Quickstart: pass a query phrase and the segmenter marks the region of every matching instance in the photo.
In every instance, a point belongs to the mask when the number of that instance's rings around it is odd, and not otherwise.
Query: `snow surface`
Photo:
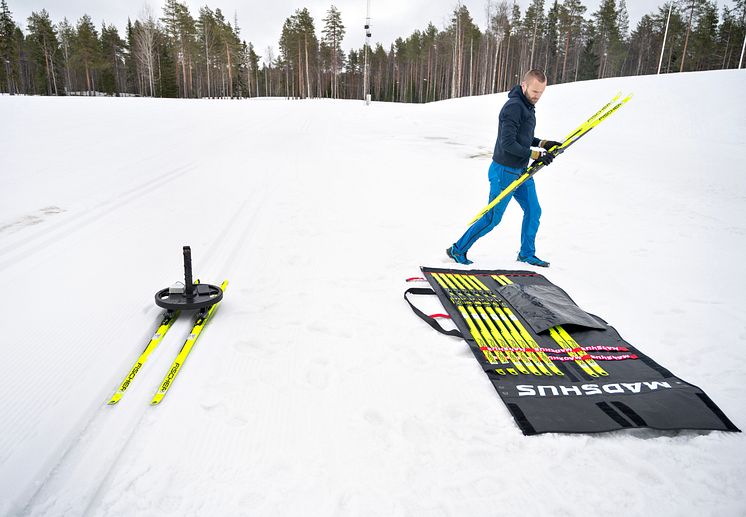
[[[504,94],[417,105],[318,100],[209,101],[99,98],[0,97],[0,309],[4,317],[0,347],[0,515],[350,515],[375,516],[590,515],[746,515],[746,443],[741,433],[634,431],[591,435],[523,436],[463,342],[437,334],[415,317],[402,299],[406,278],[418,275],[420,265],[450,266],[443,253],[487,200],[487,172]],[[746,309],[746,176],[743,161],[746,127],[746,70],[612,79],[549,87],[538,106],[537,137],[560,138],[620,90],[636,92],[630,103],[536,177],[544,212],[538,254],[553,263],[546,276],[569,292],[580,306],[607,319],[625,338],[684,379],[703,388],[737,426],[745,427]],[[182,277],[181,245],[192,245],[195,275],[210,283],[231,280],[225,299],[160,407],[148,403],[188,331],[190,318],[179,319],[115,408],[104,405],[152,333],[159,313],[152,294]],[[526,269],[516,262],[521,210],[513,203],[500,226],[470,251],[475,267]],[[438,309],[433,300],[420,300],[423,309]]]

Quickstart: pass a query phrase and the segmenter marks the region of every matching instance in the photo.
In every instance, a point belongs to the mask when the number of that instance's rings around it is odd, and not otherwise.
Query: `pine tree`
[[[17,69],[13,70],[13,74],[17,79],[16,90],[22,94],[34,94],[37,92],[35,84],[35,78],[32,71],[33,67],[33,63],[29,53],[29,46],[23,33],[19,26],[15,26],[12,37],[11,46],[17,53]]]
[[[92,22],[90,16],[84,14],[77,24],[75,37],[73,41],[74,57],[74,61],[82,67],[84,73],[86,90],[90,96],[95,90],[95,72],[101,60],[100,51],[100,43],[98,34],[95,27]]]
[[[299,43],[302,44],[302,49],[301,60],[304,65],[306,96],[310,98],[312,95],[312,78],[317,66],[318,56],[318,48],[319,44],[315,32],[314,22],[307,8],[304,8],[299,11],[296,11],[298,18]]]
[[[227,23],[220,9],[216,9],[214,13],[214,26],[216,49],[214,56],[215,63],[219,66],[220,74],[220,84],[221,96],[234,97],[234,83],[240,76],[240,68],[241,64],[240,53],[241,43],[231,24]]]
[[[386,51],[379,42],[370,55],[370,68],[371,72],[370,87],[370,94],[372,99],[377,100],[386,100],[385,81],[385,77],[388,59]],[[344,53],[341,58],[344,60]],[[343,68],[346,64],[342,63]]]
[[[686,31],[679,72],[683,72],[687,60],[689,48],[688,44],[694,21],[696,16],[698,16],[705,0],[685,0],[684,5],[685,13],[686,11],[688,20],[686,26]]]
[[[201,7],[199,13],[199,17],[196,23],[197,39],[197,44],[199,48],[199,59],[202,65],[200,68],[205,70],[205,91],[201,90],[202,81],[200,81],[200,86],[199,97],[203,96],[212,97],[214,92],[212,85],[214,64],[216,57],[216,32],[217,32],[214,14],[208,7]]]
[[[527,59],[521,68],[520,75],[531,69],[539,67],[538,66],[536,57],[540,54],[541,36],[544,32],[543,27],[545,22],[544,9],[544,0],[533,0],[527,10],[523,22],[525,33],[529,41],[523,43],[528,45],[528,50]]]
[[[692,54],[695,61],[691,67],[695,70],[706,70],[716,68],[718,64],[716,49],[717,45],[716,36],[717,38],[718,18],[717,7],[714,2],[709,1],[705,1],[701,6],[695,27],[693,31]]]
[[[522,31],[523,23],[520,8],[516,2],[513,3],[508,30],[508,37],[505,62],[504,79],[500,90],[504,91],[508,90],[514,85],[519,83],[520,65],[520,56],[523,46],[518,43],[519,39],[523,36]]]
[[[600,47],[597,43],[598,36],[595,25],[592,22],[586,21],[583,24],[583,38],[585,42],[579,57],[578,68],[576,74],[576,80],[586,80],[595,79],[598,77],[599,63],[601,61],[596,49]]]
[[[551,82],[553,85],[557,81],[559,66],[558,59],[559,37],[559,28],[558,24],[560,16],[560,9],[558,0],[554,0],[553,4],[549,11],[545,28],[546,50],[544,64],[543,68],[548,77],[551,77]]]
[[[619,4],[617,14],[617,25],[619,30],[620,38],[625,41],[629,34],[629,17],[627,9],[625,0],[619,0]]]
[[[101,32],[102,71],[101,82],[101,88],[106,93],[119,95],[126,89],[124,55],[125,47],[125,43],[120,36],[117,29],[114,25],[109,25],[103,24]]]
[[[560,74],[561,82],[568,82],[570,75],[571,70],[577,71],[577,67],[582,47],[582,37],[583,15],[587,8],[581,4],[579,0],[565,0],[560,8],[559,30],[563,43],[561,75]],[[568,70],[568,63],[570,67]]]
[[[37,74],[39,82],[46,85],[46,93],[49,95],[57,95],[58,91],[55,58],[59,51],[59,44],[56,30],[46,10],[42,10],[40,13],[33,12],[28,19],[28,26],[29,36],[27,40],[31,49],[31,55],[36,66]]]
[[[156,30],[155,35],[155,52],[157,67],[156,92],[158,97],[167,98],[177,98],[179,95],[179,86],[177,72],[177,68],[178,64],[175,62],[172,47],[169,43],[167,35],[162,30]]]
[[[133,53],[134,45],[134,29],[131,20],[128,18],[125,30],[125,41],[124,45],[125,57],[125,75],[124,80],[125,86],[124,91],[134,94],[137,93],[137,63]]]
[[[333,4],[327,12],[327,16],[323,19],[324,27],[322,31],[323,36],[322,43],[330,54],[330,64],[332,80],[331,81],[331,98],[338,98],[338,73],[340,69],[340,56],[344,55],[340,46],[345,34],[345,28],[341,20],[341,14]]]
[[[163,9],[164,15],[161,19],[164,25],[164,31],[166,38],[164,43],[172,54],[172,60],[176,65],[173,69],[181,98],[193,96],[192,87],[192,80],[193,56],[195,52],[196,43],[195,39],[197,30],[195,21],[192,17],[187,6],[183,3],[176,0],[167,0]]]
[[[280,57],[285,73],[285,97],[290,98],[295,96],[294,79],[291,80],[291,75],[295,78],[295,68],[299,66],[296,60],[296,56],[293,51],[297,37],[296,20],[295,16],[291,16],[284,21],[279,42],[280,53]]]
[[[0,0],[0,60],[2,60],[2,69],[0,77],[0,88],[6,88],[6,91],[11,94],[19,93],[18,87],[19,77],[19,49],[16,44],[16,26],[9,9],[6,0]]]
[[[655,25],[650,15],[644,15],[639,22],[637,26],[630,36],[629,41],[631,60],[631,74],[636,75],[646,74],[655,72],[654,66],[657,64],[655,50],[659,46],[657,40],[658,36],[655,31]]]
[[[257,97],[260,96],[259,75],[259,62],[261,58],[255,51],[253,44],[249,41],[246,56],[247,62],[247,66],[251,74],[251,78],[254,82],[254,86],[253,90],[251,80],[247,81],[250,91],[249,97],[253,92]]]
[[[621,63],[624,57],[624,50],[622,44],[622,40],[619,28],[619,13],[617,9],[615,0],[603,0],[601,3],[597,12],[593,14],[595,21],[595,43],[596,45],[595,52],[599,59],[597,78],[609,77],[618,74],[621,68]]]
[[[423,34],[423,49],[427,49],[426,68],[423,79],[426,87],[424,98],[419,99],[423,102],[427,102],[435,99],[436,75],[436,65],[438,57],[437,41],[438,35],[438,31],[432,23],[429,23],[427,28]],[[371,70],[379,70],[378,76],[379,78],[385,61],[385,52],[379,43],[373,53],[371,59],[372,63]],[[381,86],[380,81],[374,81],[372,76],[371,83],[377,86],[378,91]]]
[[[363,51],[356,51],[355,49],[351,49],[346,60],[346,68],[345,68],[348,79],[347,88],[347,98],[362,98],[362,88],[361,75],[362,67],[360,57]],[[391,96],[392,101],[394,93],[392,89]],[[394,55],[393,48],[389,55]]]
[[[451,39],[452,54],[451,69],[451,89],[450,97],[458,97],[471,93],[474,83],[473,76],[474,50],[475,42],[478,47],[481,37],[481,32],[474,22],[467,7],[462,5],[453,10],[450,26],[446,30],[447,37]]]
[[[723,7],[722,22],[718,28],[717,44],[719,60],[718,67],[723,69],[730,68],[737,68],[739,65],[739,58],[746,39],[746,0],[739,0],[736,4],[735,8],[731,9],[726,6]],[[739,16],[739,9],[742,11]]]
[[[308,10],[304,8],[295,11],[284,23],[280,40],[280,46],[281,56],[286,65],[286,80],[289,89],[287,95],[303,97],[310,97],[312,90],[311,86],[312,76],[311,72],[316,71],[319,44],[315,32],[313,20]]]

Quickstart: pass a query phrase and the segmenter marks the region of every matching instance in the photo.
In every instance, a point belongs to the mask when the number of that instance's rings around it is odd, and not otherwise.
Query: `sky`
[[[252,43],[260,56],[267,57],[267,47],[271,46],[277,55],[278,42],[283,22],[297,9],[308,7],[320,34],[321,22],[332,3],[341,12],[342,20],[346,28],[346,35],[342,45],[344,49],[359,48],[363,46],[365,38],[364,29],[367,5],[367,0],[283,0],[267,2],[258,2],[246,0],[185,0],[193,16],[197,15],[200,6],[208,5],[212,9],[220,8],[227,19],[232,22],[237,15],[242,39]],[[7,0],[14,19],[26,31],[26,20],[31,13],[46,8],[55,24],[65,17],[73,23],[84,14],[90,15],[96,25],[100,26],[103,21],[117,26],[122,32],[129,17],[133,20],[139,17],[147,5],[157,17],[161,15],[164,0]],[[430,21],[439,29],[444,28],[451,13],[457,4],[457,0],[369,0],[372,35],[372,43],[381,42],[387,49],[397,37],[407,38],[415,29],[425,29]],[[643,15],[656,11],[658,7],[664,4],[665,0],[626,0],[632,30]],[[482,28],[486,27],[486,10],[487,0],[460,0],[468,8],[475,22]],[[582,0],[587,9],[586,17],[597,10],[601,0]],[[531,0],[518,0],[523,13]],[[723,5],[723,0],[719,0],[718,5]]]

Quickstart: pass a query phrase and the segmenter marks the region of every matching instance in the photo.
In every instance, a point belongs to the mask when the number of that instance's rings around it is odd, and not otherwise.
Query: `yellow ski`
[[[129,386],[152,352],[162,340],[167,332],[171,327],[178,316],[178,312],[167,311],[164,316],[159,326],[125,378],[118,389],[109,400],[108,405],[116,405],[122,397]]]
[[[162,401],[188,356],[204,328],[219,305],[219,302],[209,308],[205,314],[199,313],[190,334],[184,343],[180,351],[163,380],[158,390],[151,401],[151,405],[157,405]],[[226,279],[221,285],[221,290],[225,291],[228,284]]]

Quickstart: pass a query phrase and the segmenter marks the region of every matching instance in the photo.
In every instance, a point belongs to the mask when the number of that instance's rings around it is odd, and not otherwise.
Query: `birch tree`
[[[155,20],[151,12],[146,9],[142,15],[140,20],[136,22],[134,29],[135,45],[134,54],[143,71],[144,75],[147,79],[148,91],[149,95],[154,96],[155,92],[156,45],[156,36],[157,28]]]

